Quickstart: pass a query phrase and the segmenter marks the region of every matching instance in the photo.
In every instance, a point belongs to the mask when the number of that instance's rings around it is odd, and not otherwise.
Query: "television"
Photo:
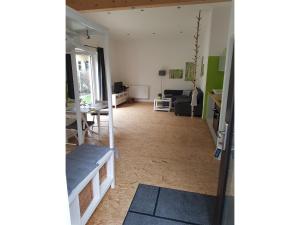
[[[166,70],[159,70],[159,76],[165,76],[166,74]]]
[[[114,93],[118,93],[123,92],[125,88],[124,89],[123,82],[115,82],[114,85],[113,91]]]

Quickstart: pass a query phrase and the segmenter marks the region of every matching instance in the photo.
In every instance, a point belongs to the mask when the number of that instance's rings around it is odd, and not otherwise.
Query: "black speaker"
[[[166,70],[159,70],[159,76],[165,76],[166,74]]]

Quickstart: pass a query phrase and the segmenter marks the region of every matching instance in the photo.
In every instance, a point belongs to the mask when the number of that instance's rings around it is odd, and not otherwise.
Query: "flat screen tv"
[[[124,87],[122,82],[115,82],[114,84],[114,88],[113,92],[115,93],[119,93],[124,91]]]

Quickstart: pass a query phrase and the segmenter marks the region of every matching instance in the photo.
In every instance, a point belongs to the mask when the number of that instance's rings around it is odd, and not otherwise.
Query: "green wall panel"
[[[204,109],[203,116],[204,120],[206,118],[207,104],[208,93],[212,91],[212,89],[221,89],[223,88],[223,84],[224,72],[218,70],[219,64],[219,56],[209,56],[208,60],[207,73],[206,88],[204,96]]]

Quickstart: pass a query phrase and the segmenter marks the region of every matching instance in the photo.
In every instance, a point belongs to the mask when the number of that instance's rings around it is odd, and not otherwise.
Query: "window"
[[[94,103],[95,96],[95,92],[93,83],[93,76],[91,68],[92,58],[90,55],[81,54],[77,54],[76,56],[76,60],[78,68],[78,74],[77,72],[79,87],[79,95],[81,104],[90,104]]]

